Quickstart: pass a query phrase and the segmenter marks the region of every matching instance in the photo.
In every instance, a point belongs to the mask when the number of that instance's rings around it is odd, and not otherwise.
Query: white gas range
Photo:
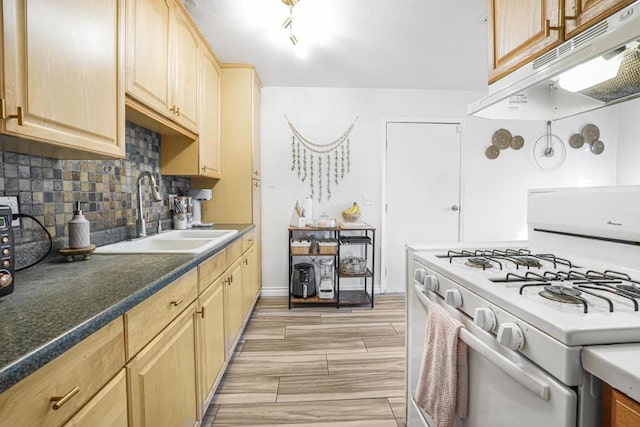
[[[574,189],[530,190],[528,201],[529,242],[448,245],[409,248],[407,254],[407,425],[434,425],[428,414],[418,408],[413,400],[424,347],[424,332],[429,304],[440,304],[465,326],[459,337],[469,345],[469,417],[455,422],[463,426],[600,426],[600,382],[582,369],[581,352],[586,345],[640,342],[640,186]]]

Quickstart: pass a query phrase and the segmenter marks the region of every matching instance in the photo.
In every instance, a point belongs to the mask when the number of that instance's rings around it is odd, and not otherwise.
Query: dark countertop
[[[92,255],[90,260],[67,263],[61,260],[57,262],[44,262],[26,270],[16,273],[14,290],[12,294],[0,298],[0,392],[4,391],[79,342],[163,288],[239,238],[254,227],[254,225],[216,225],[213,229],[236,229],[240,232],[232,239],[218,247],[198,255],[172,254],[105,255]]]

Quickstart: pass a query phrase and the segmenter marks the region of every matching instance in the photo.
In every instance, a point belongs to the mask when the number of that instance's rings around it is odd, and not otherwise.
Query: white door
[[[386,180],[386,216],[385,220],[382,255],[382,288],[389,292],[405,292],[405,244],[410,243],[446,243],[460,241],[459,223],[461,136],[459,123],[412,123],[388,122],[387,127]]]

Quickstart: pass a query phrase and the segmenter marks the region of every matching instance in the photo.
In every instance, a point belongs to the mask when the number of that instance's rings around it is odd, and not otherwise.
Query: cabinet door
[[[612,388],[609,384],[603,384],[602,403],[603,408],[602,421],[603,427],[640,427],[640,404],[617,390]]]
[[[172,79],[173,83],[171,95],[171,110],[174,115],[174,120],[193,132],[198,132],[198,97],[199,57],[200,41],[199,36],[183,9],[175,5],[175,16],[172,22],[173,28],[173,74]]]
[[[224,315],[224,275],[215,281],[200,297],[200,306],[199,313],[196,317],[198,322],[199,350],[200,388],[201,392],[200,403],[204,414],[206,410],[203,405],[208,401],[225,360]]]
[[[225,342],[226,353],[230,358],[233,347],[242,324],[244,311],[243,308],[243,299],[242,286],[243,286],[241,266],[242,259],[238,259],[230,268],[227,273],[225,278],[226,282],[224,286],[224,294]]]
[[[169,116],[170,72],[170,50],[169,27],[172,14],[173,0],[127,0],[127,28],[126,43],[127,47],[126,64],[126,87],[127,93],[161,114]]]
[[[196,393],[194,315],[196,307],[194,303],[178,317],[127,364],[130,415],[131,427],[145,426],[156,427],[194,426],[197,421],[197,406]]]
[[[201,66],[201,89],[200,96],[201,114],[199,118],[200,169],[202,175],[218,178],[220,177],[220,140],[219,127],[220,111],[219,107],[220,97],[220,74],[219,67],[213,56],[209,53],[207,49],[203,48],[203,52]]]
[[[493,82],[563,42],[563,35],[561,25],[560,0],[521,0],[517,1],[507,0],[489,0],[488,22],[489,34],[489,83]]]
[[[565,0],[565,22],[566,26],[565,31],[567,40],[594,24],[606,18],[627,5],[632,4],[635,0]]]
[[[121,69],[124,51],[118,35],[123,30],[121,22],[123,1],[99,0],[89,2],[81,0],[33,0],[29,1],[7,0],[2,2],[3,60],[2,98],[5,102],[5,120],[1,120],[3,133],[49,144],[17,144],[15,150],[56,158],[124,158],[124,81]],[[5,149],[14,149],[6,144]]]
[[[66,427],[81,427],[85,426],[98,427],[128,427],[127,410],[126,377],[124,368],[113,379],[74,416],[63,426]]]
[[[242,273],[243,285],[243,317],[246,317],[249,313],[253,300],[256,294],[256,257],[255,246],[247,250],[243,255]]]

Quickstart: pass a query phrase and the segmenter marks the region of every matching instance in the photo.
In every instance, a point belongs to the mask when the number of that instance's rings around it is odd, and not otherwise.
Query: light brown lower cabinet
[[[225,363],[224,311],[224,283],[227,277],[221,276],[199,296],[199,308],[196,317],[198,336],[199,375],[200,389],[199,403],[202,415],[206,412],[206,405],[209,401],[217,380]]]
[[[130,427],[184,427],[197,425],[196,379],[195,366],[195,337],[193,317],[196,311],[196,303],[193,303],[185,310],[133,358],[126,365],[127,374],[130,418]]]
[[[63,426],[66,427],[128,427],[126,381],[125,371],[123,368],[109,383],[74,416]]]
[[[0,426],[60,426],[73,416],[122,369],[124,362],[124,339],[122,318],[118,318],[79,343],[63,354],[4,392],[0,396]]]
[[[224,286],[224,315],[225,337],[225,347],[228,360],[230,358],[243,321],[244,315],[243,294],[242,289],[243,285],[242,274],[242,259],[237,259],[227,271]]]
[[[602,423],[603,427],[640,427],[640,403],[632,399],[626,395],[613,388],[609,384],[604,384],[603,389],[603,418]]]
[[[252,247],[243,254],[242,265],[243,291],[243,311],[245,315],[249,314],[251,307],[256,295],[257,291],[256,285],[257,281],[256,264],[256,254],[255,247]]]

